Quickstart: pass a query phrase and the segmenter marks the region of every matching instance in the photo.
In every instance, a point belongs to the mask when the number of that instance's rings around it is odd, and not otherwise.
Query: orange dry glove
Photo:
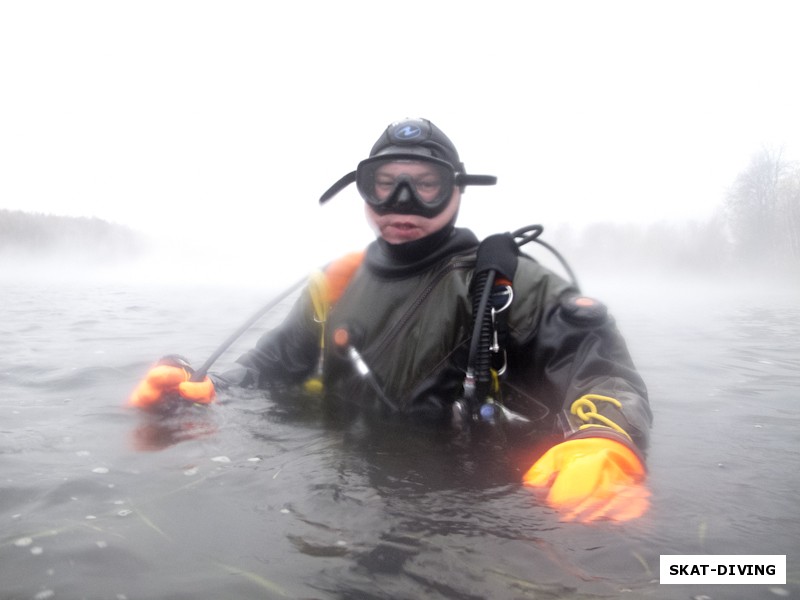
[[[525,485],[536,488],[548,488],[547,501],[551,506],[564,513],[564,519],[585,522],[601,519],[624,521],[642,516],[649,506],[649,491],[643,484],[645,473],[645,467],[634,451],[621,442],[601,437],[590,437],[565,441],[551,448],[528,470],[523,479]]]
[[[173,355],[162,358],[148,373],[145,378],[136,388],[128,399],[128,405],[140,408],[153,408],[170,396],[177,396],[192,402],[207,404],[213,402],[215,395],[215,391],[212,381],[206,376],[202,382],[189,381],[193,373],[188,363],[181,357]]]

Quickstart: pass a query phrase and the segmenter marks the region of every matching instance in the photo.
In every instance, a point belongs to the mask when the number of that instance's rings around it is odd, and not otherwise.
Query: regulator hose
[[[487,398],[491,383],[491,357],[494,328],[492,316],[495,307],[491,305],[491,299],[498,277],[502,278],[506,284],[512,281],[515,273],[520,252],[514,238],[510,233],[491,235],[483,240],[477,250],[475,269],[471,289],[473,304],[473,328],[464,387],[464,396],[471,414],[475,415],[479,407]]]
[[[510,234],[519,248],[532,241],[536,242],[551,252],[556,258],[564,269],[576,289],[581,290],[576,276],[565,258],[552,246],[546,242],[542,241],[539,237],[544,231],[544,226],[536,224],[524,227],[517,230]]]
[[[267,313],[302,286],[308,282],[307,277],[304,277],[272,299],[256,312],[222,343],[203,364],[195,371],[190,380],[195,382],[202,381],[210,368],[223,353],[242,335]]]
[[[543,225],[530,225],[509,233],[493,235],[486,238],[480,245],[477,252],[474,276],[471,288],[473,316],[473,327],[464,386],[464,398],[471,414],[476,415],[481,405],[488,397],[492,383],[492,352],[498,351],[493,346],[495,332],[493,318],[493,310],[504,310],[494,305],[492,297],[499,279],[505,284],[510,284],[514,277],[521,246],[533,241],[547,248],[559,261],[575,287],[579,289],[577,279],[564,257],[553,247],[539,239],[544,230]]]
[[[473,308],[474,322],[469,354],[471,359],[468,368],[468,374],[472,376],[473,386],[469,390],[467,397],[472,412],[477,411],[479,405],[487,395],[491,380],[490,374],[491,360],[489,352],[492,336],[491,310],[487,310],[497,270],[491,269],[475,275],[473,293]]]

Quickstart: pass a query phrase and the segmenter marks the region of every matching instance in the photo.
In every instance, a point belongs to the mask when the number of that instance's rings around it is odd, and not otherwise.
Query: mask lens
[[[363,198],[376,209],[383,208],[388,211],[399,208],[396,204],[417,204],[417,210],[421,215],[446,205],[452,194],[456,175],[449,164],[435,159],[408,159],[395,157],[387,158],[377,157],[360,162],[356,174],[356,184]]]

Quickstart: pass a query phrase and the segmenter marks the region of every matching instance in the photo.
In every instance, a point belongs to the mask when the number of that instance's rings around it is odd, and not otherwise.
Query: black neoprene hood
[[[448,162],[456,172],[465,172],[454,144],[438,127],[426,119],[407,119],[390,125],[372,147],[369,157],[380,156],[387,156],[396,154],[405,155],[412,154],[437,158]]]

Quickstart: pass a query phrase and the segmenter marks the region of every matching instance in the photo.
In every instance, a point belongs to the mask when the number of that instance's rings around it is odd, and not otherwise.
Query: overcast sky
[[[499,176],[496,188],[468,188],[460,221],[482,235],[531,223],[648,222],[660,219],[706,218],[723,203],[726,189],[762,147],[783,148],[788,159],[800,158],[799,1],[525,1],[415,0],[398,3],[353,0],[277,2],[199,1],[60,1],[4,0],[0,6],[0,207],[65,215],[95,216],[187,243],[199,240],[216,253],[245,251],[282,258],[307,250],[300,260],[317,261],[372,240],[356,190],[349,190],[321,209],[316,200],[330,184],[357,165],[389,122],[409,115],[431,118],[455,143],[469,171]]]

